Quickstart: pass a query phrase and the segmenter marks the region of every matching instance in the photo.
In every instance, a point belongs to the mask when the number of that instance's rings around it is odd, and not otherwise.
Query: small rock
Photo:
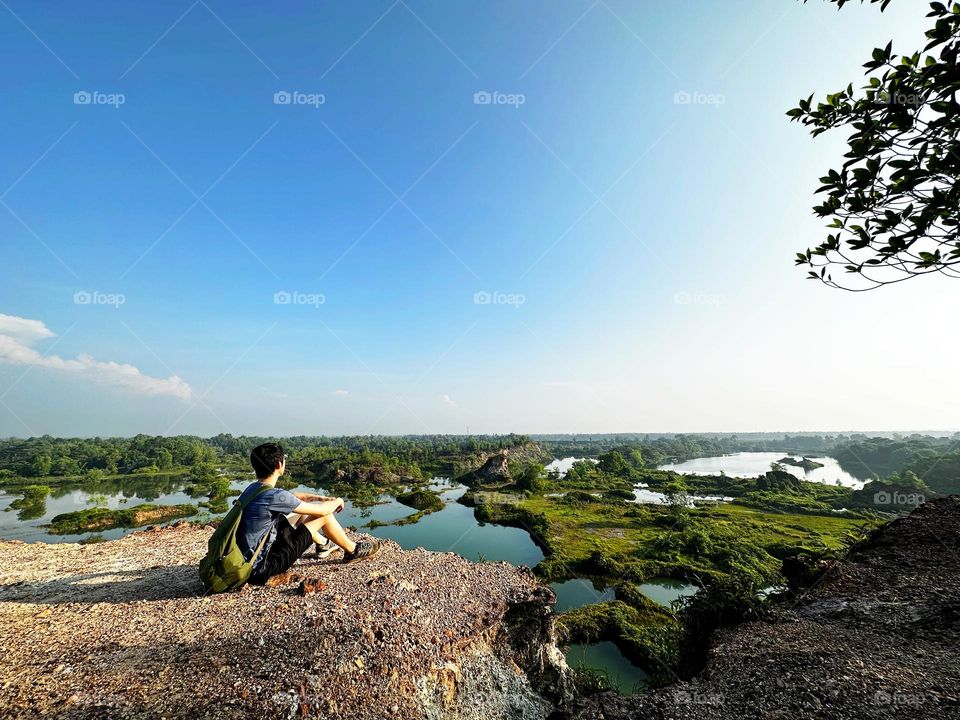
[[[265,586],[269,588],[274,588],[286,585],[301,579],[302,576],[297,575],[291,572],[285,572],[271,577],[266,581]]]
[[[328,587],[326,583],[318,579],[312,578],[308,578],[301,581],[298,590],[300,595],[305,595],[317,593],[325,591]]]
[[[381,581],[392,581],[393,578],[390,572],[386,571],[374,571],[370,576],[367,582],[368,585],[372,585],[374,582]]]

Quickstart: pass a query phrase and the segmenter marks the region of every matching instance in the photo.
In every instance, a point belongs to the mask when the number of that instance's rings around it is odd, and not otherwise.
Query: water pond
[[[695,585],[677,579],[662,577],[664,578],[653,578],[639,585],[638,589],[656,603],[669,608],[679,599],[696,594],[699,588]]]
[[[571,644],[565,654],[567,662],[572,668],[593,671],[605,677],[609,685],[622,694],[628,695],[638,693],[644,688],[646,676],[644,671],[630,662],[612,642],[605,641],[589,644]]]
[[[676,463],[661,465],[659,469],[672,471],[683,474],[704,475],[718,475],[722,473],[734,477],[755,477],[768,471],[771,464],[785,457],[785,453],[763,452],[741,452],[727,455],[698,458]],[[810,470],[790,465],[783,465],[786,471],[805,481],[826,484],[834,484],[838,482],[842,485],[856,489],[862,488],[867,479],[857,477],[843,470],[836,459],[828,456],[806,456],[824,466]],[[800,455],[793,455],[795,459],[800,459]]]
[[[613,587],[598,587],[590,579],[576,578],[563,582],[550,584],[557,596],[557,601],[555,607],[555,612],[563,612],[592,604],[609,601],[615,599],[615,593]]]

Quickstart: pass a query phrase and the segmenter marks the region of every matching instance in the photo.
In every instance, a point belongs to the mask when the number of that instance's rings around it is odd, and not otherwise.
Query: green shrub
[[[444,504],[441,498],[435,493],[424,490],[415,490],[410,492],[396,496],[396,500],[403,505],[425,512],[432,512],[443,509]]]

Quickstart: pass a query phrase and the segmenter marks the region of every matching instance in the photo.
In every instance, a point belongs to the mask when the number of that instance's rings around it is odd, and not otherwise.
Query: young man
[[[263,546],[255,562],[249,582],[253,584],[264,584],[269,577],[287,571],[310,546],[317,544],[317,554],[322,557],[332,553],[331,542],[344,551],[343,562],[347,563],[373,556],[379,550],[379,543],[367,541],[355,542],[348,537],[334,516],[344,508],[344,499],[290,492],[274,486],[285,470],[286,456],[281,446],[275,443],[265,443],[251,450],[250,460],[258,480],[245,489],[238,500],[243,501],[265,485],[270,488],[255,497],[244,509],[237,534],[237,544],[248,560],[266,535]]]

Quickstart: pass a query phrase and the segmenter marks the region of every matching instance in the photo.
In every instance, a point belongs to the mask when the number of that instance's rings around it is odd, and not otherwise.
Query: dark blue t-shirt
[[[269,534],[254,564],[254,570],[258,569],[268,554],[277,534],[276,526],[280,516],[290,513],[302,502],[289,491],[279,488],[272,488],[261,493],[249,503],[243,511],[237,534],[237,544],[246,559],[250,559],[265,534]],[[237,501],[242,502],[264,485],[259,482],[254,482],[242,492]]]

